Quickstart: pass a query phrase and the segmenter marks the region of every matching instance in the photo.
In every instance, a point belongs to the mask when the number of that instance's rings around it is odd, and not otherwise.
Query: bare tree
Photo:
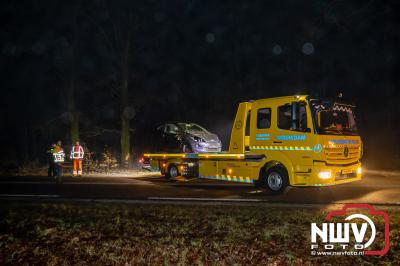
[[[71,24],[72,34],[69,53],[70,55],[70,68],[69,83],[67,91],[68,110],[71,116],[70,123],[70,133],[71,143],[73,143],[79,139],[79,114],[77,111],[75,104],[76,79],[76,72],[75,68],[76,62],[76,57],[78,42],[78,30],[77,21],[78,11],[78,7],[74,7],[72,13],[72,20]]]
[[[130,148],[131,150],[130,132],[132,131],[130,128],[130,120],[134,117],[135,112],[130,101],[129,102],[130,95],[129,91],[131,54],[132,48],[132,39],[138,25],[137,16],[137,12],[132,11],[132,5],[114,5],[113,2],[103,1],[102,6],[107,18],[107,22],[98,22],[95,17],[88,14],[86,16],[90,22],[92,22],[99,31],[106,44],[108,51],[111,56],[111,60],[116,68],[117,75],[117,83],[119,88],[120,104],[120,117],[121,135],[120,139],[121,151],[121,165],[127,167],[131,159]]]
[[[126,38],[121,40],[121,50],[119,58],[119,63],[121,94],[121,163],[125,166],[129,163],[130,157],[130,119],[132,118],[131,107],[129,107],[129,100],[128,102],[129,92],[128,88],[129,80],[129,66],[130,44],[130,34],[128,31]]]

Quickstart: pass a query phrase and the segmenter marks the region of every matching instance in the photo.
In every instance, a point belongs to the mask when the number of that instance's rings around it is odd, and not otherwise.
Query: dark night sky
[[[61,139],[68,144],[69,112],[66,96],[72,79],[75,85],[74,102],[80,118],[81,139],[90,146],[100,149],[105,143],[118,151],[120,119],[119,68],[118,59],[121,53],[121,40],[115,36],[130,37],[129,50],[129,103],[136,113],[131,122],[133,151],[140,153],[149,141],[148,134],[166,120],[186,120],[200,123],[221,136],[226,144],[237,104],[246,100],[301,93],[323,96],[334,96],[340,91],[358,105],[357,116],[360,132],[365,142],[366,163],[374,167],[396,167],[400,165],[399,125],[400,121],[398,80],[399,44],[398,1],[202,1],[198,0],[184,1],[32,1],[1,1],[2,30],[0,34],[0,66],[2,75],[1,120],[3,166],[12,161],[22,162],[44,157],[47,146],[56,139]]]

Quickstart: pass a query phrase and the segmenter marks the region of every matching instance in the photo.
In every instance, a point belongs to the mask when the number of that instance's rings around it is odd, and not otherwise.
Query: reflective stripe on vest
[[[74,146],[71,152],[71,157],[74,159],[83,159],[84,154],[84,150],[83,150],[82,146]]]

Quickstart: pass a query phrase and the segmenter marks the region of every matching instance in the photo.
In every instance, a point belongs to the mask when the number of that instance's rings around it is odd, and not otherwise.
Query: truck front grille
[[[350,145],[348,146],[325,147],[325,151],[326,161],[331,164],[345,164],[354,162],[358,160],[360,156],[360,149],[359,145],[355,145],[351,146]],[[347,155],[345,149],[347,148]]]

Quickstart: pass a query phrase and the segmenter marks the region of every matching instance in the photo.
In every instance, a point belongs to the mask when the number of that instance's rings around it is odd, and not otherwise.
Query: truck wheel
[[[266,171],[263,175],[262,178],[262,182],[261,186],[265,189],[271,194],[280,194],[284,193],[287,190],[289,183],[288,175],[286,169],[280,166],[274,166]]]
[[[175,165],[171,164],[173,165],[170,165],[167,171],[165,176],[169,179],[170,178],[174,178],[178,176],[179,174],[178,169]]]

